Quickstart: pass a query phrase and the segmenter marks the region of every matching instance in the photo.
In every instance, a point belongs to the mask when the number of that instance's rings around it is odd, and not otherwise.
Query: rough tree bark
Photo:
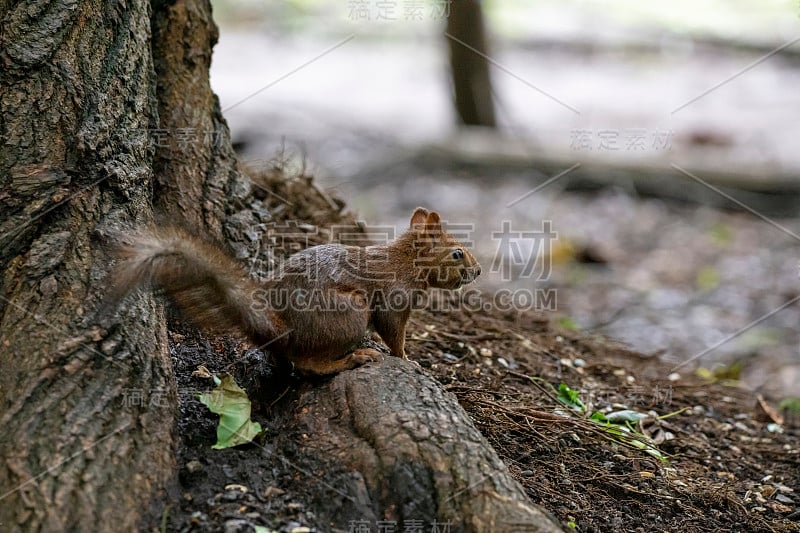
[[[446,35],[450,52],[450,66],[453,85],[455,110],[462,124],[490,127],[496,127],[491,80],[488,59],[488,45],[481,4],[480,0],[454,0],[450,6],[450,12],[447,18]]]
[[[0,112],[2,116],[0,257],[3,274],[0,292],[0,529],[31,531],[91,530],[98,527],[132,530],[139,520],[142,502],[148,502],[172,475],[174,461],[172,432],[176,398],[166,343],[163,313],[148,295],[133,299],[116,322],[105,328],[93,326],[92,313],[103,290],[102,281],[110,262],[104,242],[110,235],[151,219],[152,157],[148,150],[147,131],[155,116],[155,88],[150,46],[150,10],[147,2],[61,1],[46,2],[0,2]],[[165,402],[124,402],[133,394],[150,398],[155,391]]]
[[[168,216],[171,223],[200,231],[223,243],[226,239],[224,225],[229,217],[242,208],[250,192],[250,181],[239,171],[235,155],[231,145],[228,127],[222,116],[218,99],[211,89],[209,79],[212,50],[218,39],[218,30],[212,18],[210,6],[205,2],[159,2],[153,2],[152,41],[156,79],[159,122],[153,131],[166,137],[156,144],[154,167],[155,190],[154,195],[156,212]]]
[[[522,487],[510,475],[505,466],[452,395],[444,391],[436,381],[411,363],[387,355],[383,361],[340,374],[321,386],[307,386],[286,397],[283,407],[294,415],[277,428],[276,449],[298,452],[291,457],[312,472],[325,465],[326,483],[316,482],[314,513],[332,528],[346,529],[347,523],[362,520],[372,524],[380,520],[401,521],[424,518],[428,528],[434,519],[441,524],[450,524],[451,531],[534,532],[562,531],[550,514],[528,502]],[[304,483],[315,483],[313,476],[304,476]]]
[[[227,242],[239,257],[253,258],[254,227],[268,220],[269,212],[252,196],[250,183],[237,167],[226,125],[207,80],[212,48],[217,36],[208,1],[134,3],[58,1],[17,4],[0,1],[0,98],[2,151],[0,155],[0,268],[0,467],[0,530],[134,530],[175,477],[173,432],[176,400],[162,309],[147,293],[131,298],[116,316],[98,322],[95,313],[109,266],[109,242],[133,228],[162,217]],[[314,442],[296,446],[300,460],[323,465],[339,458],[357,472],[371,492],[368,507],[377,516],[417,506],[461,519],[466,529],[483,530],[503,519],[540,521],[535,530],[552,531],[558,528],[531,504],[457,404],[430,379],[402,361],[387,361],[296,392],[295,401],[285,403],[287,420],[295,420],[280,438],[289,447],[291,434],[314,431]]]

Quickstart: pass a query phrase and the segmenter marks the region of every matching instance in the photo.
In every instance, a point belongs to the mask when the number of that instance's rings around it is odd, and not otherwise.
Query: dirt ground
[[[544,316],[473,313],[461,312],[439,313],[421,312],[412,319],[408,353],[456,396],[534,502],[553,512],[564,525],[575,524],[575,531],[799,531],[800,453],[798,420],[788,420],[780,434],[768,431],[766,422],[759,420],[755,397],[732,384],[710,383],[695,378],[675,384],[650,377],[664,372],[657,362],[604,339],[591,339],[553,328]],[[240,383],[252,382],[254,372],[266,380],[272,370],[262,355],[230,339],[207,342],[196,332],[171,334],[180,394],[179,494],[175,494],[167,515],[168,531],[252,531],[256,524],[278,531],[349,531],[349,524],[321,524],[315,520],[310,494],[303,492],[303,478],[314,473],[297,471],[282,459],[284,451],[271,449],[269,436],[256,444],[225,450],[213,450],[217,419],[192,394],[211,388],[209,382],[191,375],[201,363],[216,372],[232,372]],[[620,441],[582,414],[574,414],[557,400],[552,388],[565,383],[596,408],[630,409],[659,416],[676,413],[663,420],[645,419],[641,433],[664,441],[654,447],[667,459],[661,460]],[[287,386],[302,385],[291,377],[273,390],[250,395],[254,402],[253,419],[269,429],[272,415],[268,403]]]
[[[456,305],[453,311],[424,310],[412,315],[407,340],[408,355],[455,395],[534,502],[551,511],[567,530],[584,531],[800,531],[800,420],[795,412],[772,413],[759,406],[757,397],[731,381],[712,381],[689,375],[670,382],[668,368],[656,358],[640,354],[613,341],[563,328],[549,316],[528,312],[470,309]],[[271,408],[288,387],[315,386],[275,370],[265,355],[232,338],[209,339],[175,319],[170,334],[180,402],[178,462],[179,474],[167,503],[153,503],[161,522],[150,525],[150,529],[172,531],[255,531],[307,532],[312,531],[354,531],[354,524],[322,524],[314,512],[314,496],[305,489],[304,479],[325,474],[301,470],[291,464],[292,450],[272,449],[269,429],[281,412]],[[217,417],[196,399],[197,393],[211,388],[210,382],[192,374],[201,363],[214,372],[231,372],[246,389],[254,405],[252,418],[268,430],[263,440],[233,449],[214,450]],[[320,227],[347,219],[321,207],[319,191],[309,190],[304,204],[280,215],[288,220],[294,216]],[[626,430],[588,418],[594,411],[609,415],[627,410],[649,415]],[[309,186],[301,180],[294,187]],[[774,423],[782,413],[783,424]]]

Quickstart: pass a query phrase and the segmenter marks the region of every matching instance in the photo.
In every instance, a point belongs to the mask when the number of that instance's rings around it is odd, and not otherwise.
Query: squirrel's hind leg
[[[370,348],[360,348],[337,359],[323,359],[312,357],[302,358],[297,358],[293,360],[295,367],[299,372],[308,374],[323,375],[333,374],[358,367],[369,362],[378,361],[382,358],[382,354],[377,350]]]

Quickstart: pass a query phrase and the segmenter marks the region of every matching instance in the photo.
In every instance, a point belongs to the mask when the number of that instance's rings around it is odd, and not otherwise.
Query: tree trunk
[[[153,2],[152,42],[156,79],[159,123],[154,127],[155,154],[154,165],[154,199],[157,213],[169,219],[169,223],[193,229],[224,243],[227,235],[224,226],[228,217],[244,207],[245,200],[251,191],[250,181],[239,171],[228,128],[221,113],[218,99],[211,89],[209,79],[212,50],[218,39],[218,30],[212,18],[210,5],[203,1],[171,2]]]
[[[132,299],[116,321],[104,328],[93,326],[92,312],[103,292],[103,279],[110,263],[106,239],[151,219],[152,163],[147,144],[147,129],[155,120],[155,88],[150,46],[150,11],[148,2],[63,1],[49,2],[0,3],[0,111],[2,115],[0,255],[3,274],[0,291],[0,527],[3,531],[134,529],[140,518],[140,509],[173,474],[173,424],[176,400],[162,312],[149,295]]]
[[[489,52],[480,0],[453,0],[447,22],[446,35],[450,52],[450,66],[454,92],[454,105],[461,124],[491,127],[496,126],[488,58]]]
[[[0,4],[0,110],[2,114],[0,257],[0,366],[0,530],[132,530],[154,518],[145,514],[163,500],[163,490],[175,482],[174,435],[176,396],[161,307],[147,293],[131,297],[114,317],[95,316],[110,265],[109,244],[131,230],[160,217],[228,243],[239,258],[262,259],[259,228],[270,218],[265,205],[254,198],[250,182],[238,169],[218,103],[209,86],[208,67],[217,32],[208,0],[120,4],[63,0],[55,3]],[[288,436],[313,431],[314,441],[295,446],[300,461],[341,460],[364,480],[370,496],[364,508],[375,516],[407,516],[416,509],[430,510],[473,531],[494,527],[501,520],[537,520],[541,517],[460,408],[435,382],[399,361],[391,360],[306,387],[282,406],[291,425],[278,438],[279,445],[292,446]],[[557,528],[545,516],[538,527],[544,532]],[[338,424],[328,417],[334,413],[349,417]],[[320,489],[319,506],[325,513],[325,491]]]

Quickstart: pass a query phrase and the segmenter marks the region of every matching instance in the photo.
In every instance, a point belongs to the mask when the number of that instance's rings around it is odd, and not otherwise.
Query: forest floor
[[[541,313],[457,305],[451,311],[423,310],[412,315],[406,344],[409,355],[456,397],[532,500],[553,513],[564,527],[580,531],[764,531],[787,532],[800,530],[800,420],[787,409],[782,414],[735,381],[672,372],[671,365],[601,336],[576,331]],[[296,468],[285,450],[272,449],[269,428],[276,424],[271,405],[290,387],[309,387],[315,384],[276,374],[263,354],[233,339],[209,339],[175,320],[170,335],[180,401],[178,462],[179,474],[166,506],[156,503],[164,522],[152,528],[170,531],[259,531],[364,531],[364,525],[319,523],[303,480],[326,474]],[[194,374],[201,364],[216,373],[230,372],[246,390],[253,403],[252,418],[267,429],[266,436],[253,444],[215,451],[217,418],[195,396],[211,388],[210,381]],[[323,210],[301,205],[281,216],[294,217],[318,227],[342,222],[340,215],[319,215]],[[320,202],[316,189],[293,197]],[[412,517],[421,520],[429,532],[434,517]]]
[[[800,529],[800,419],[789,417],[779,426],[759,407],[757,397],[732,383],[711,382],[694,377],[674,382],[662,379],[665,365],[603,338],[592,338],[552,326],[545,317],[530,313],[420,312],[411,319],[407,353],[457,398],[533,501],[552,512],[565,525],[574,525],[574,531],[757,531],[792,532]],[[257,524],[278,532],[329,531],[356,531],[354,524],[326,524],[317,522],[302,480],[325,473],[298,470],[270,445],[271,403],[287,387],[303,385],[294,377],[271,391],[250,394],[254,407],[252,418],[267,429],[267,436],[255,444],[215,451],[217,418],[194,395],[211,388],[211,383],[192,374],[202,364],[215,373],[231,372],[239,383],[250,383],[265,366],[263,356],[230,339],[208,342],[190,329],[187,334],[171,333],[180,397],[178,490],[173,494],[166,517],[169,531],[254,531]],[[592,420],[590,414],[626,411],[648,415],[624,433],[620,426]],[[558,399],[562,383],[575,392],[585,408],[573,409]],[[429,523],[436,517],[413,517]]]

